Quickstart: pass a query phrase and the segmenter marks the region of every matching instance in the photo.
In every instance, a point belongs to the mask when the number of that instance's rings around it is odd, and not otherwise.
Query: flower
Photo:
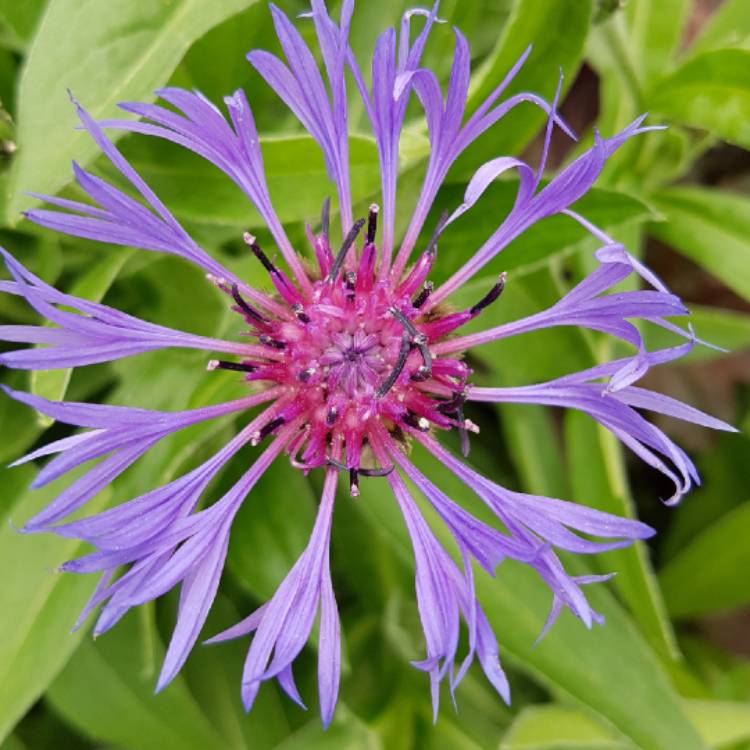
[[[329,203],[324,204],[319,232],[308,231],[315,266],[304,261],[287,236],[271,202],[253,113],[242,90],[225,99],[226,115],[199,94],[169,87],[157,93],[168,106],[127,102],[120,107],[142,119],[95,122],[74,99],[82,125],[140,198],[136,199],[74,164],[75,179],[93,203],[37,195],[53,208],[27,211],[27,219],[65,234],[175,255],[197,265],[241,319],[252,344],[186,334],[55,290],[2,250],[12,280],[0,282],[1,291],[21,297],[53,326],[0,325],[0,340],[37,345],[0,354],[5,367],[32,370],[82,366],[177,346],[215,352],[207,368],[240,371],[248,383],[247,396],[230,402],[174,413],[118,406],[51,401],[5,388],[7,394],[58,421],[84,429],[32,452],[15,463],[54,456],[40,471],[33,486],[44,485],[93,460],[100,459],[24,526],[27,532],[47,531],[91,543],[94,551],[61,566],[71,573],[101,572],[101,579],[79,622],[101,606],[94,633],[106,632],[130,609],[181,585],[178,616],[156,689],[161,689],[177,674],[199,636],[219,584],[234,516],[264,471],[284,453],[297,470],[325,472],[321,501],[308,545],[270,600],[211,642],[253,634],[243,673],[242,699],[249,710],[263,681],[273,678],[301,705],[292,670],[320,612],[318,667],[321,716],[326,726],[333,716],[340,678],[340,628],[329,563],[329,544],[338,474],[345,471],[351,496],[358,497],[360,476],[377,476],[390,485],[412,541],[416,566],[416,597],[427,653],[415,666],[429,674],[435,713],[443,679],[453,692],[475,657],[499,694],[508,702],[509,688],[498,658],[498,644],[474,592],[473,563],[492,574],[506,557],[531,566],[552,590],[552,608],[546,629],[565,606],[589,627],[603,618],[589,606],[581,587],[607,576],[568,576],[555,550],[587,554],[618,548],[653,534],[647,525],[557,499],[517,493],[493,483],[442,446],[435,436],[442,430],[457,430],[465,458],[476,426],[465,416],[474,401],[556,405],[586,412],[675,485],[674,503],[699,479],[688,456],[637,410],[656,411],[719,430],[733,428],[675,400],[633,385],[652,366],[683,355],[696,341],[668,319],[688,313],[681,301],[621,246],[570,208],[592,186],[608,157],[628,139],[649,130],[641,117],[612,138],[595,137],[593,145],[544,186],[541,180],[554,127],[573,135],[552,104],[530,93],[500,99],[528,55],[528,50],[475,112],[466,114],[470,56],[466,39],[455,29],[455,53],[445,96],[434,73],[420,63],[438,8],[406,12],[399,30],[383,31],[372,55],[372,83],[368,86],[347,41],[354,2],[344,0],[338,24],[330,17],[323,0],[312,0],[311,16],[323,61],[324,75],[292,22],[274,5],[271,12],[286,63],[266,51],[252,51],[247,58],[320,145],[337,198],[343,242],[334,245]],[[166,139],[198,154],[218,167],[244,191],[267,225],[283,263],[277,264],[248,232],[243,241],[268,273],[271,292],[253,289],[200,248],[105,135],[106,128]],[[502,273],[473,305],[456,311],[443,303],[529,226],[554,213],[570,216],[601,242],[597,269],[548,309],[512,323],[463,336],[455,333],[499,298],[509,280]],[[615,336],[634,348],[635,354],[545,383],[503,388],[475,387],[463,353],[470,348],[525,332],[559,326],[580,326]],[[127,502],[88,517],[68,519],[160,440],[186,427],[231,414],[248,414],[245,426],[217,453],[185,475]],[[501,156],[480,166],[468,184],[462,204],[442,218],[418,255],[415,251],[442,182],[453,163],[472,142],[522,102],[542,108],[548,119],[541,163],[536,170],[519,159]],[[515,204],[482,246],[438,289],[428,280],[442,233],[471,209],[496,178],[512,169],[520,178]],[[351,75],[375,136],[381,175],[381,202],[355,221],[350,190],[346,82]],[[396,245],[398,148],[409,101],[415,97],[424,110],[431,149],[421,192],[402,241]],[[438,488],[407,456],[411,442],[419,443],[461,480],[497,518],[497,528],[480,521]],[[203,504],[207,485],[241,448],[256,447],[258,458],[232,488],[213,504]],[[449,556],[420,512],[406,479],[432,507],[456,541],[461,561]],[[681,346],[649,353],[633,319],[662,326],[689,339]],[[633,274],[652,288],[621,292],[612,289]],[[468,650],[457,666],[461,620],[466,624]],[[423,28],[412,42],[411,24],[422,16]]]

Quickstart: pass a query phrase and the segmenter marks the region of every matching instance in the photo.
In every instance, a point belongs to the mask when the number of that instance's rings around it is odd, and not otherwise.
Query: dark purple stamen
[[[393,307],[388,310],[401,324],[409,335],[412,343],[418,348],[423,361],[423,365],[420,369],[425,377],[420,376],[420,379],[425,380],[431,377],[432,369],[432,356],[427,345],[427,337],[422,333],[418,331],[408,318],[407,318],[397,308]]]
[[[263,316],[250,305],[240,294],[239,289],[237,284],[233,284],[231,288],[231,294],[234,300],[243,313],[244,313],[249,317],[261,323],[267,323],[268,319]]]
[[[359,219],[352,227],[345,238],[343,243],[335,259],[327,278],[330,281],[336,279],[345,259],[346,255],[365,223],[365,219]]]
[[[277,417],[264,425],[258,432],[255,440],[255,444],[260,442],[285,423],[286,420],[282,417]]]
[[[271,274],[278,274],[279,270],[271,261],[257,243],[254,237],[248,233],[244,233],[243,239],[250,248],[253,253],[267,271]]]
[[[368,218],[367,239],[368,244],[374,244],[377,228],[377,224],[379,208],[376,204],[370,206]]]
[[[326,197],[323,203],[321,213],[321,234],[327,238],[329,236],[330,218],[330,208],[331,202],[330,197]]]
[[[358,467],[355,470],[359,476],[370,477],[375,478],[388,476],[393,472],[395,467],[392,465],[388,467],[364,468]],[[344,464],[332,458],[327,458],[327,465],[335,468],[341,471],[347,471],[351,472],[352,470]]]
[[[448,220],[450,214],[448,210],[444,210],[440,217],[425,250],[425,254],[436,254],[437,250],[437,242]]]
[[[338,409],[334,406],[329,409],[329,410],[326,416],[326,425],[330,427],[335,423],[338,417]]]
[[[429,379],[432,375],[432,356],[426,343],[426,341],[422,340],[416,343],[423,361],[423,365],[419,369],[420,377],[424,380]]]
[[[358,469],[354,468],[350,468],[349,471],[350,491],[350,495],[354,497],[359,497],[359,474]]]
[[[401,373],[406,363],[411,346],[410,335],[404,330],[398,357],[393,369],[386,380],[381,384],[376,393],[377,398],[381,398],[387,394],[393,386]]]
[[[353,271],[348,271],[345,276],[345,283],[347,290],[354,291],[356,283],[357,278],[357,274]]]
[[[468,431],[465,425],[465,419],[463,409],[463,402],[456,407],[456,414],[458,422],[458,429],[461,453],[465,458],[468,457],[470,450],[470,444]]]
[[[259,337],[259,342],[275,349],[282,350],[286,348],[286,343],[282,341],[277,340],[266,334],[261,334]]]
[[[505,284],[506,278],[506,274],[502,273],[499,277],[498,281],[480,301],[470,308],[469,312],[472,316],[476,315],[495,301],[502,294]]]
[[[209,369],[211,370],[218,369],[241,372],[250,373],[256,371],[259,366],[247,363],[226,361],[222,360],[211,360],[209,363]]]
[[[434,285],[432,281],[426,281],[423,286],[423,288],[420,292],[414,299],[412,303],[413,307],[417,309],[419,308],[426,302],[434,288]]]
[[[461,408],[466,400],[466,393],[462,392],[456,392],[451,399],[442,403],[437,406],[437,410],[443,414],[450,415],[456,414],[457,409]]]

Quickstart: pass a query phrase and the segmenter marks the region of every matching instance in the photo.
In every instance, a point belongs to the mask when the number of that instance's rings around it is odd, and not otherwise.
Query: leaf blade
[[[668,244],[700,265],[746,299],[750,299],[750,205],[750,199],[739,195],[696,187],[671,187],[652,194],[652,203],[664,215],[667,221],[650,224],[649,231],[655,237]]]
[[[116,114],[114,104],[120,100],[151,98],[154,89],[165,83],[191,43],[211,27],[240,10],[254,0],[219,0],[204,4],[196,0],[177,0],[172,3],[153,3],[146,0],[115,0],[105,5],[94,0],[51,0],[37,28],[20,81],[18,119],[18,153],[8,188],[7,220],[15,222],[18,212],[33,202],[21,191],[33,189],[39,192],[55,193],[70,180],[69,160],[74,159],[84,164],[96,154],[96,145],[84,134],[75,130],[76,120],[74,111],[67,100],[66,89],[72,90],[95,119]],[[65,36],[59,33],[61,28],[67,29]]]

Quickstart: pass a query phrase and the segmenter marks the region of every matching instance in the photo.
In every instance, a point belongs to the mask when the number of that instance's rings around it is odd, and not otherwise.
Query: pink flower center
[[[288,306],[288,315],[271,316],[252,307],[234,287],[218,284],[236,300],[235,310],[241,313],[266,354],[235,363],[213,361],[209,367],[244,371],[248,381],[261,381],[284,387],[275,412],[276,416],[254,437],[256,443],[286,423],[297,422],[300,428],[288,448],[294,464],[306,470],[331,463],[350,471],[353,494],[357,494],[357,475],[382,473],[363,452],[377,430],[406,434],[412,430],[427,431],[431,428],[457,428],[468,451],[467,430],[477,430],[463,415],[466,384],[472,370],[456,357],[435,357],[429,347],[475,316],[501,293],[503,278],[480,303],[465,311],[442,314],[436,310],[422,311],[432,287],[426,280],[436,253],[433,242],[402,281],[377,279],[375,263],[377,257],[371,213],[367,240],[357,260],[352,246],[363,221],[353,228],[336,257],[331,252],[326,234],[313,238],[321,278],[310,282],[304,294],[263,253],[250,235],[245,240],[268,271],[280,297]]]

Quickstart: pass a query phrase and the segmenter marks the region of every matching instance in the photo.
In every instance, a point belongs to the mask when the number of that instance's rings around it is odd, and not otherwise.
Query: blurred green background
[[[411,550],[385,483],[367,479],[357,502],[342,494],[336,508],[331,565],[344,628],[344,677],[336,720],[325,734],[316,715],[314,642],[295,669],[311,712],[303,713],[267,684],[249,717],[240,708],[239,679],[246,642],[195,649],[180,677],[157,698],[151,693],[174,615],[175,596],[142,608],[98,641],[70,629],[95,580],[56,573],[56,565],[81,552],[69,539],[19,536],[7,521],[20,525],[60,487],[28,492],[32,467],[2,471],[0,515],[0,749],[89,748],[140,750],[428,748],[438,750],[729,749],[750,748],[750,356],[750,2],[738,0],[443,0],[439,13],[469,36],[474,60],[471,107],[495,85],[529,42],[535,50],[513,86],[552,97],[560,67],[566,76],[563,114],[582,137],[578,145],[555,138],[551,161],[558,167],[591,141],[594,125],[609,136],[643,111],[670,129],[633,139],[614,156],[579,210],[646,260],[691,307],[697,334],[730,350],[729,354],[698,348],[683,363],[650,373],[646,383],[745,428],[741,435],[720,435],[663,420],[698,463],[706,484],[673,510],[659,505],[669,489],[586,417],[534,407],[477,408],[471,417],[483,427],[470,459],[487,474],[512,487],[567,498],[620,514],[636,513],[661,532],[649,544],[587,560],[566,560],[570,570],[618,571],[616,579],[587,593],[608,624],[589,632],[566,611],[542,643],[533,646],[550,604],[545,586],[521,566],[504,563],[493,580],[477,573],[480,598],[498,637],[513,691],[513,706],[505,708],[475,666],[457,691],[458,714],[444,694],[438,723],[431,723],[427,678],[408,664],[424,654],[414,601]],[[233,333],[236,321],[198,271],[174,259],[55,236],[20,221],[19,211],[33,203],[23,191],[68,192],[72,157],[113,177],[77,124],[65,90],[69,87],[95,117],[112,116],[117,101],[152,98],[151,90],[168,82],[199,89],[214,100],[244,86],[260,124],[271,195],[294,241],[330,191],[318,149],[244,61],[250,47],[277,48],[266,3],[249,0],[0,0],[0,242],[51,284],[167,325],[205,334]],[[280,462],[262,481],[239,515],[219,596],[205,633],[212,634],[243,616],[271,594],[306,543],[319,487]],[[259,220],[236,188],[213,167],[160,141],[126,138],[119,143],[134,165],[204,247],[254,283],[264,283],[238,238]],[[232,373],[206,374],[204,355],[170,351],[68,373],[0,373],[3,382],[45,395],[171,409],[191,407],[243,392]],[[592,267],[593,242],[568,220],[553,217],[527,232],[490,265],[486,275],[512,271],[502,302],[486,312],[482,324],[515,318],[549,305]],[[620,353],[618,347],[596,335],[561,328],[486,347],[472,361],[482,381],[507,384],[544,380]],[[233,432],[230,422],[179,434],[158,447],[93,502],[97,507],[128,499],[202,460]],[[435,211],[460,203],[466,179],[479,162],[503,153],[538,158],[542,115],[522,107],[484,136],[452,170]],[[497,226],[515,191],[513,183],[498,182],[469,221],[445,235],[437,277],[457,266]],[[6,463],[37,443],[67,434],[5,398],[0,403],[0,458]],[[378,162],[357,101],[353,101],[352,183],[360,211],[377,196]],[[402,142],[401,225],[406,224],[425,165],[426,133],[415,106]],[[368,59],[377,31],[395,23],[410,2],[359,0],[351,40],[361,62]],[[448,24],[434,30],[426,58],[445,77],[454,40]],[[0,317],[26,323],[34,317],[17,299],[1,297]],[[472,505],[452,480],[415,450],[415,458],[461,502]],[[290,15],[305,10],[302,1],[280,0]],[[243,470],[244,455],[226,471],[226,483]],[[648,339],[653,348],[670,343],[663,334]]]

